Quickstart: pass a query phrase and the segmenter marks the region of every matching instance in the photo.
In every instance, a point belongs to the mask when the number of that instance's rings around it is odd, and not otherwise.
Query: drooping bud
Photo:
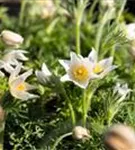
[[[22,36],[18,34],[8,30],[3,30],[1,33],[1,38],[4,43],[8,46],[15,47],[17,47],[24,42],[22,41],[24,40]]]
[[[90,138],[89,132],[90,134],[89,130],[88,130],[85,128],[80,126],[76,126],[73,130],[72,132],[73,134],[73,138],[79,140],[84,140]]]
[[[106,146],[109,150],[126,150],[135,149],[135,134],[132,128],[122,124],[117,124],[115,125],[114,125],[108,129],[107,133],[106,131],[104,142]]]

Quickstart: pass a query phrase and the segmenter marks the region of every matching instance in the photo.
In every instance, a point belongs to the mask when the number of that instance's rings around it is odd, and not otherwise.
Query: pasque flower
[[[117,67],[116,65],[112,65],[113,59],[113,57],[111,57],[104,59],[100,61],[98,61],[98,55],[95,49],[93,48],[88,57],[90,62],[93,63],[94,68],[93,66],[93,72],[98,75],[99,78],[102,78],[111,71]]]
[[[4,43],[9,46],[17,47],[21,44],[22,44],[24,39],[23,38],[22,36],[16,33],[9,30],[3,30],[1,33],[1,37]]]
[[[22,73],[24,74],[19,75],[20,72],[22,67],[22,64],[18,64],[14,70],[11,74],[9,78],[9,84],[10,92],[12,96],[18,99],[25,100],[31,99],[34,98],[38,98],[38,96],[34,94],[29,93],[28,91],[36,88],[34,87],[36,86],[31,85],[24,81],[32,74],[32,70],[30,70],[26,72]]]
[[[0,61],[0,69],[4,69],[6,72],[11,73],[13,72],[15,66],[17,66],[20,62],[21,61],[27,61],[28,59],[24,54],[28,53],[27,52],[23,50],[7,50],[6,52],[5,50],[5,55],[3,57]]]
[[[117,93],[121,96],[125,96],[133,90],[129,89],[127,84],[126,83],[124,84],[117,83],[115,87],[114,88],[114,93]]]
[[[89,59],[88,58],[84,58],[80,55],[77,55],[73,52],[71,52],[70,55],[71,59],[70,61],[66,60],[59,60],[60,64],[63,66],[67,73],[62,78],[61,76],[61,81],[71,81],[75,83],[77,85],[82,88],[86,88],[88,86],[89,80],[94,78],[96,77],[92,70],[93,66],[93,62],[89,61]]]
[[[45,63],[43,63],[42,66],[41,71],[36,71],[35,73],[37,77],[37,79],[38,79],[40,83],[45,84],[46,83],[48,79],[52,74],[47,67]]]

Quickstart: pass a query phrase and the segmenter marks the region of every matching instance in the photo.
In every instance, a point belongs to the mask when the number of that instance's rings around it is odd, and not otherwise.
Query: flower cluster
[[[24,54],[28,53],[27,52],[27,51],[19,49],[8,49],[10,50],[5,50],[4,55],[3,55],[1,60],[0,61],[0,76],[3,77],[5,76],[5,72],[9,73],[9,78],[8,85],[9,83],[9,88],[11,95],[18,99],[27,100],[32,98],[36,98],[39,96],[32,94],[28,93],[29,90],[35,89],[35,86],[33,86],[25,82],[26,78],[30,76],[32,74],[32,70],[27,71],[24,73],[20,75],[17,75],[21,72],[21,68],[25,68],[24,67],[22,64],[23,61],[27,61],[28,59]],[[15,48],[15,47],[19,47],[20,43],[21,45],[23,41],[23,37],[20,35],[11,31],[5,30],[1,32],[1,37],[4,43],[8,46]]]
[[[88,56],[88,57],[85,58],[80,55],[77,55],[74,53],[72,51],[70,55],[71,59],[70,61],[66,60],[59,60],[60,64],[64,67],[67,73],[67,74],[62,77],[61,80],[62,81],[70,81],[74,82],[74,83],[82,88],[86,88],[88,85],[90,80],[99,78],[101,79],[107,74],[111,71],[117,67],[114,65],[112,65],[113,58],[111,57],[104,59],[100,61],[98,61],[98,55],[96,51],[97,50],[92,49],[92,50]]]

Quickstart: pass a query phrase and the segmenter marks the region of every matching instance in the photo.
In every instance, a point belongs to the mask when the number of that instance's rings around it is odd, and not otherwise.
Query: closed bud
[[[129,127],[125,125],[121,124],[116,124],[118,125],[114,125],[108,129],[107,133],[106,131],[104,142],[106,146],[109,150],[129,150],[133,149],[131,150],[135,149],[135,134],[132,128]]]
[[[24,42],[22,41],[24,40],[22,36],[18,34],[8,30],[3,30],[1,33],[1,37],[4,43],[8,46],[15,47],[17,47]]]
[[[115,1],[113,0],[101,0],[101,5],[102,7],[113,8],[115,4]]]
[[[90,138],[89,132],[90,131],[85,128],[80,126],[76,126],[73,130],[72,133],[73,131],[73,138],[79,140],[84,140]]]

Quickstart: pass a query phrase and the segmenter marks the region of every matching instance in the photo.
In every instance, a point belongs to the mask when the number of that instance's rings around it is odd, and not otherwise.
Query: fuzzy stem
[[[81,28],[80,30],[83,15],[85,9],[87,5],[88,0],[80,0],[79,2],[78,0],[78,5],[75,11],[76,23],[76,52],[77,54],[81,54],[81,47],[80,36],[80,32]]]
[[[20,13],[19,18],[19,25],[22,25],[23,21],[25,8],[26,6],[27,0],[22,0],[21,5]]]
[[[87,114],[89,110],[91,104],[91,100],[95,90],[95,88],[93,89],[91,89],[91,85],[87,90],[84,90],[83,99],[83,122],[84,128],[86,126]]]
[[[76,27],[76,53],[79,54],[81,53],[80,46],[80,26],[77,22]]]
[[[119,23],[120,18],[124,10],[127,0],[123,0],[122,5],[118,13],[116,20],[117,23]]]
[[[54,144],[51,150],[56,150],[57,145],[61,142],[64,138],[72,135],[72,132],[68,132],[70,133],[67,133],[59,137]]]
[[[95,47],[98,53],[99,53],[100,43],[101,42],[102,34],[103,34],[103,30],[107,20],[106,18],[108,18],[106,17],[106,13],[104,14],[103,19],[101,20],[99,28],[98,28],[97,35],[96,35],[96,43],[95,43]],[[108,12],[107,12],[108,13]]]
[[[72,121],[73,126],[75,126],[76,122],[75,112],[74,111],[71,101],[67,95],[67,94],[64,87],[63,86],[58,78],[54,76],[54,78],[53,79],[56,84],[56,90],[59,89],[58,92],[64,97],[68,104],[68,106],[70,110]]]

